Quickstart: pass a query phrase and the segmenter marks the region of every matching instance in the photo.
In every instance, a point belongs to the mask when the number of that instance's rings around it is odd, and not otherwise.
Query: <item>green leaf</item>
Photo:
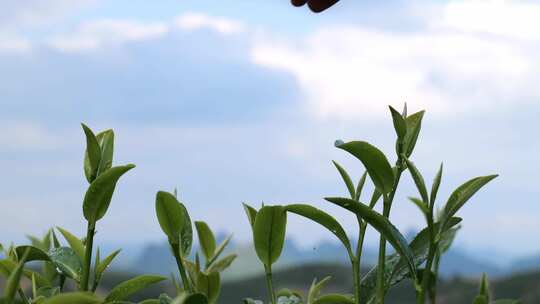
[[[191,251],[193,239],[193,235],[192,224],[191,219],[187,210],[185,206],[180,202],[180,209],[182,210],[184,219],[183,224],[180,231],[180,245],[181,253],[183,257],[189,256]]]
[[[332,277],[328,276],[318,282],[316,278],[313,281],[310,287],[308,294],[307,300],[307,304],[313,304],[313,303],[320,295],[321,291],[331,278]]]
[[[165,280],[166,278],[161,276],[147,275],[141,275],[129,280],[123,282],[119,284],[113,288],[105,299],[105,303],[110,303],[108,302],[123,300],[127,298],[138,291],[143,289],[152,284]]]
[[[344,295],[338,294],[328,294],[320,297],[312,303],[315,304],[354,304],[354,301],[349,297]]]
[[[285,237],[287,218],[285,210],[282,206],[264,206],[259,211],[256,217],[253,229],[255,250],[260,260],[266,267],[271,267],[272,264],[278,260],[283,248]]]
[[[210,266],[207,271],[208,273],[215,272],[221,272],[228,268],[237,257],[237,255],[236,254],[232,254],[226,256],[220,260],[217,261]]]
[[[484,273],[482,277],[480,286],[479,295],[484,296],[485,296],[489,303],[489,283],[487,277],[488,276]]]
[[[260,300],[256,300],[249,298],[247,298],[243,300],[243,304],[264,304],[264,302]]]
[[[204,294],[200,293],[193,293],[195,294],[181,296],[175,299],[171,304],[207,304],[209,303],[207,298]]]
[[[437,173],[435,177],[433,182],[431,191],[430,196],[430,204],[431,206],[435,204],[436,197],[438,192],[442,177],[443,167],[443,165],[442,162]]]
[[[90,293],[82,292],[72,292],[68,293],[59,294],[46,300],[41,304],[75,304],[73,303],[82,304],[98,304],[102,301],[94,295]]]
[[[405,278],[410,276],[410,268],[406,259],[401,257],[398,253],[393,253],[385,258],[385,289],[387,290],[401,281]],[[431,241],[429,228],[426,228],[419,232],[409,245],[414,257],[414,261],[417,267],[424,263],[427,258],[429,247]],[[362,299],[361,303],[371,303],[375,296],[377,275],[378,268],[375,265],[363,278],[361,282],[362,290]],[[459,223],[461,219],[457,218],[453,218],[450,222],[449,229],[443,232],[440,241],[440,246],[445,246],[451,242],[455,235],[455,230],[450,228]],[[435,231],[440,224],[440,223],[435,223]]]
[[[207,265],[209,267],[217,260],[228,244],[232,238],[232,235],[229,235],[225,240],[220,243],[214,253],[214,254]]]
[[[388,193],[393,190],[394,177],[394,173],[385,155],[378,149],[367,142],[359,141],[355,141],[344,143],[338,141],[335,146],[350,153],[361,161],[364,165],[369,175],[377,188],[381,192],[384,194]]]
[[[403,143],[404,151],[407,158],[411,155],[413,151],[417,141],[421,127],[422,120],[424,115],[425,111],[421,111],[408,116],[405,120],[407,127],[407,132],[404,138]]]
[[[427,190],[423,176],[421,174],[414,164],[414,163],[406,159],[407,166],[411,175],[420,194],[423,202],[424,202],[426,206],[428,206],[430,201],[429,199]]]
[[[81,239],[77,237],[68,231],[60,227],[56,227],[63,236],[73,250],[79,257],[82,260],[80,261],[84,260],[85,251],[85,247]]]
[[[413,278],[416,278],[416,267],[413,254],[408,245],[406,240],[398,230],[388,219],[366,206],[353,200],[345,198],[329,197],[331,198],[324,198],[328,201],[345,208],[354,213],[365,221],[378,231],[382,235],[383,235],[394,248],[407,262]]]
[[[214,234],[206,223],[202,221],[195,221],[195,225],[197,232],[199,240],[199,244],[207,262],[212,258],[215,252],[216,248],[216,242]]]
[[[74,250],[68,247],[60,247],[58,248],[54,248],[49,251],[49,257],[53,264],[58,268],[61,273],[67,277],[71,278],[78,282],[79,282],[80,278],[80,274],[82,270],[82,263],[80,259],[77,255]]]
[[[118,249],[101,261],[99,263],[96,267],[96,274],[100,277],[106,269],[107,269],[114,259],[121,251],[122,250]]]
[[[129,165],[113,167],[100,175],[90,185],[85,195],[83,203],[83,212],[85,217],[90,223],[94,224],[105,215],[110,203],[117,183],[120,177],[128,171],[135,167],[135,165],[129,164]]]
[[[19,262],[15,269],[11,272],[5,284],[4,296],[9,304],[14,301],[15,295],[17,291],[20,287],[20,281],[23,274],[24,269],[24,265],[30,253],[31,248],[26,248],[24,252],[21,257]]]
[[[86,137],[86,147],[84,161],[84,169],[85,175],[89,183],[92,183],[97,176],[98,171],[101,158],[101,151],[96,137],[90,128],[88,128],[85,124],[81,124]]]
[[[180,236],[185,219],[184,217],[184,213],[178,201],[175,196],[170,193],[162,191],[159,191],[156,196],[156,212],[158,220],[162,230],[168,237],[170,244],[178,245],[180,241]]]
[[[257,213],[257,210],[254,208],[244,203],[243,202],[243,207],[246,214],[250,223],[251,227],[253,227]]]
[[[483,176],[474,178],[468,181],[457,188],[450,196],[444,208],[442,219],[443,224],[442,228],[444,228],[449,219],[454,216],[461,207],[479,190],[485,185],[499,175],[490,175],[488,176]]]
[[[98,175],[106,171],[112,167],[114,150],[114,131],[110,129],[101,132],[96,135],[96,138],[100,147],[101,158],[98,170]]]
[[[409,200],[415,204],[421,211],[426,218],[426,220],[429,216],[429,208],[424,201],[421,200],[413,197],[410,197]]]
[[[23,245],[24,246],[19,246],[15,248],[18,257],[23,257],[26,251],[28,250],[28,255],[26,259],[26,262],[35,261],[50,261],[49,256],[42,250],[38,248],[33,246]]]
[[[367,175],[367,171],[363,173],[357,185],[356,189],[355,198],[353,198],[357,201],[359,201],[363,188],[364,187]]]
[[[339,239],[345,247],[348,253],[351,258],[353,256],[349,238],[343,228],[335,218],[321,210],[312,206],[304,204],[293,204],[285,206],[285,210],[299,215],[307,218],[321,225],[327,229]]]
[[[221,285],[220,277],[219,273],[215,272],[208,274],[202,273],[204,272],[199,272],[197,278],[196,284],[197,288],[197,291],[207,296],[208,303],[216,303],[220,293]]]
[[[351,179],[349,175],[345,169],[335,161],[332,161],[334,165],[338,171],[344,182],[350,194],[351,198],[353,198],[353,200],[356,196],[355,192],[355,188]]]
[[[407,132],[407,125],[402,115],[391,106],[389,106],[390,111],[392,116],[394,128],[398,137],[399,140],[403,139],[405,136]]]
[[[8,259],[3,259],[5,260],[0,260],[0,274],[7,278],[16,269],[18,264],[17,263],[13,261]],[[34,275],[35,281],[36,281],[38,286],[41,286],[50,285],[50,282],[48,280],[38,273],[28,269],[23,269],[23,274],[26,278],[31,279]]]

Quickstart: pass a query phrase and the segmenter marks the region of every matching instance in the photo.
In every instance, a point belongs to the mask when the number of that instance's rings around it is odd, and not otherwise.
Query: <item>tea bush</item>
[[[341,207],[355,215],[359,229],[355,249],[343,226],[331,215],[309,204],[264,205],[258,210],[245,203],[244,208],[253,233],[253,245],[265,272],[268,292],[268,304],[351,304],[384,303],[385,296],[392,287],[403,280],[412,280],[418,303],[436,303],[438,270],[441,258],[451,245],[462,220],[456,213],[482,188],[498,175],[480,176],[469,180],[456,188],[441,207],[437,208],[436,200],[443,173],[441,165],[429,190],[422,175],[413,162],[413,152],[420,133],[424,111],[408,115],[406,105],[401,114],[390,106],[390,111],[396,135],[395,162],[391,165],[386,155],[376,147],[364,141],[336,142],[336,147],[347,152],[360,161],[366,170],[357,183],[353,182],[347,171],[337,162],[333,162],[346,187],[349,197],[325,197],[326,201]],[[43,238],[30,237],[30,245],[0,247],[5,257],[0,262],[0,274],[6,278],[6,285],[0,303],[48,304],[87,303],[129,303],[130,296],[149,285],[168,279],[157,275],[141,275],[119,284],[103,296],[97,293],[102,277],[121,250],[114,251],[103,259],[99,247],[94,249],[94,239],[99,220],[105,216],[120,178],[136,166],[132,164],[113,166],[114,144],[114,133],[111,129],[96,134],[83,124],[86,143],[84,158],[84,173],[89,185],[84,197],[82,209],[87,229],[86,236],[80,237],[60,227],[48,231]],[[178,276],[172,275],[171,280],[177,291],[173,298],[164,293],[157,299],[148,299],[139,303],[148,304],[197,304],[218,303],[221,286],[221,272],[231,265],[237,256],[233,254],[221,257],[231,237],[218,244],[212,231],[205,222],[195,220],[194,225],[184,204],[179,201],[176,192],[158,191],[155,204],[157,220],[167,239],[178,268]],[[306,296],[289,289],[275,290],[273,286],[272,267],[281,255],[286,235],[287,216],[290,212],[319,224],[335,236],[343,246],[350,260],[354,294],[321,294],[325,284],[332,278],[314,279]],[[427,225],[408,243],[402,234],[390,221],[390,213],[400,181],[405,176],[412,178],[418,191],[417,195],[407,198],[420,209]],[[380,234],[378,264],[362,277],[360,271],[365,233],[370,226]],[[472,304],[489,304],[490,300],[487,278],[483,276],[479,293]],[[193,225],[197,233],[200,250],[192,258]],[[374,184],[374,191],[364,200],[364,186],[369,180]],[[26,263],[38,261],[42,264],[41,270],[30,267]],[[262,304],[263,300],[243,299],[244,304]],[[396,253],[386,254],[387,242],[394,248]],[[499,300],[491,303],[520,303],[515,300]],[[68,281],[77,291],[65,291]],[[382,201],[382,214],[373,208]],[[23,281],[30,282],[30,288],[24,288]],[[58,232],[64,238],[62,243],[57,236]]]

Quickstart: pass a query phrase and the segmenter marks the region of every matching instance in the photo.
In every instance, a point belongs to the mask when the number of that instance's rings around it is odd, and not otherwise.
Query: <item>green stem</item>
[[[18,293],[20,297],[23,302],[23,303],[28,304],[31,302],[29,300],[24,293],[24,291],[19,286],[18,291]]]
[[[181,257],[178,251],[178,245],[176,245],[170,244],[176,261],[183,285],[185,290],[187,290],[191,293],[193,291],[190,283],[189,282],[185,268]]]
[[[364,239],[367,225],[358,215],[357,217],[359,226],[359,230],[358,239],[355,258],[351,260],[352,265],[353,269],[353,275],[355,298],[355,304],[360,304],[361,288],[361,264],[363,247]]]
[[[272,276],[272,272],[271,267],[272,266],[268,267],[265,266],[266,279],[267,287],[270,299],[272,304],[277,304],[276,297],[273,287]]]
[[[360,265],[359,260],[355,258],[351,261],[353,274],[354,292],[354,303],[356,304],[360,304],[360,288],[361,290],[360,281]]]
[[[424,270],[422,281],[422,285],[417,302],[419,304],[425,304],[425,303],[426,292],[428,292],[429,284],[433,262],[435,250],[435,244],[431,242],[429,248],[428,255],[426,263],[426,266]]]
[[[381,233],[379,247],[378,265],[377,272],[377,279],[376,302],[378,304],[384,304],[385,292],[386,294],[385,285],[385,275],[384,277],[385,269],[386,245],[386,240]],[[396,164],[397,172],[392,191],[388,195],[384,195],[383,210],[383,215],[385,218],[389,218],[391,208],[394,197],[396,193],[397,189],[403,170],[401,166],[402,162],[401,157]]]
[[[440,253],[436,253],[435,256],[434,262],[433,269],[434,278],[433,287],[430,293],[429,292],[430,298],[430,300],[431,304],[436,304],[437,284],[438,272],[441,254],[440,256]]]
[[[88,225],[86,239],[85,258],[82,273],[80,288],[83,291],[88,291],[88,287],[89,277],[91,265],[93,246],[93,240],[95,232],[95,224],[88,222]]]

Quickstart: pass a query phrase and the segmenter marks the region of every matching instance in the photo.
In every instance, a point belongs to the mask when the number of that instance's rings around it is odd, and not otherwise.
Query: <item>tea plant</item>
[[[488,277],[484,274],[481,280],[479,292],[479,295],[476,296],[473,302],[473,304],[490,304],[488,303],[497,304],[520,304],[521,302],[517,300],[505,299],[498,300],[491,302],[490,303],[489,284],[487,278]]]
[[[164,276],[142,275],[116,285],[103,300],[95,294],[105,271],[120,252],[120,249],[102,259],[99,248],[95,252],[95,259],[92,265],[94,241],[98,221],[104,217],[111,202],[117,183],[122,175],[135,167],[131,164],[113,167],[114,133],[111,129],[95,134],[89,127],[82,125],[86,138],[86,149],[84,157],[84,173],[89,185],[83,200],[83,214],[87,224],[87,232],[85,237],[81,238],[60,227],[55,228],[66,240],[67,246],[62,245],[53,229],[49,230],[43,238],[30,236],[31,245],[12,246],[8,248],[0,247],[6,257],[0,261],[0,273],[7,278],[5,291],[0,303],[46,304],[101,303],[131,303],[125,300],[133,294],[149,285],[165,280]],[[220,280],[219,273],[230,265],[236,256],[230,255],[220,260],[218,258],[229,241],[230,237],[217,247],[213,233],[204,222],[195,222],[206,263],[202,271],[197,254],[195,264],[185,260],[189,254],[192,242],[191,220],[184,206],[178,202],[173,195],[159,191],[156,203],[159,222],[167,235],[180,270],[185,289],[178,287],[178,297],[174,300],[163,294],[159,299],[151,299],[141,302],[146,304],[155,303],[163,304],[216,303],[220,288]],[[24,276],[31,281],[31,291],[28,296],[21,286],[21,280]],[[42,263],[42,272],[26,266],[26,262],[38,261]],[[67,282],[72,282],[77,292],[63,292]],[[191,279],[187,278],[184,266],[186,264]],[[199,294],[190,294],[195,290]]]
[[[424,304],[428,295],[432,304],[436,302],[436,278],[441,256],[450,246],[462,219],[454,216],[473,195],[497,175],[482,176],[471,179],[460,186],[451,194],[439,215],[435,216],[435,204],[443,170],[441,165],[429,193],[422,175],[411,160],[421,128],[424,110],[408,116],[406,106],[401,114],[390,106],[393,125],[396,133],[395,164],[391,166],[385,154],[374,146],[364,141],[336,142],[336,147],[347,152],[359,160],[364,166],[366,171],[355,186],[347,171],[335,161],[333,162],[346,186],[350,197],[328,197],[324,199],[351,212],[357,217],[358,228],[357,247],[353,252],[351,242],[341,224],[329,214],[308,204],[296,204],[281,206],[264,206],[258,211],[252,207],[244,204],[245,210],[252,228],[254,245],[258,256],[265,269],[270,303],[305,303],[299,294],[276,296],[272,280],[272,264],[277,261],[281,253],[285,237],[287,213],[293,213],[302,216],[319,224],[335,235],[342,244],[350,258],[354,295],[342,295],[334,294],[319,296],[320,287],[311,287],[318,292],[308,294],[307,303],[384,303],[385,295],[391,287],[406,278],[412,279],[418,303]],[[409,244],[402,234],[389,220],[391,208],[402,176],[405,171],[409,172],[418,190],[420,198],[411,197],[410,200],[419,207],[426,220],[426,228],[420,231]],[[380,233],[378,265],[361,278],[360,270],[365,232],[369,225]],[[363,203],[361,198],[367,176],[369,176],[375,187],[368,204]],[[394,248],[395,253],[386,256],[386,245],[387,241]],[[382,199],[382,214],[374,210],[375,205]],[[251,299],[246,299],[244,303],[259,303]]]
[[[231,265],[237,254],[231,254],[219,259],[230,240],[231,235],[218,245],[212,231],[204,221],[196,221],[195,226],[198,235],[200,248],[205,260],[204,266],[200,263],[199,253],[195,254],[195,261],[189,261],[189,257],[193,241],[193,233],[191,220],[187,210],[183,204],[178,201],[176,190],[174,194],[161,191],[156,194],[156,212],[159,223],[163,231],[167,236],[171,251],[176,261],[182,284],[178,284],[174,275],[173,278],[177,293],[177,302],[167,302],[167,296],[162,296],[163,303],[193,303],[201,304],[208,303],[212,304],[217,303],[221,287],[220,273]]]

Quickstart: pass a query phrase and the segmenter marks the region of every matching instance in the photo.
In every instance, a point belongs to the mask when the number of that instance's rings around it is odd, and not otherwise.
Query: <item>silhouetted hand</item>
[[[304,5],[307,3],[310,9],[314,12],[318,13],[323,11],[330,7],[339,1],[340,0],[291,0],[291,2],[294,6],[299,7]]]

